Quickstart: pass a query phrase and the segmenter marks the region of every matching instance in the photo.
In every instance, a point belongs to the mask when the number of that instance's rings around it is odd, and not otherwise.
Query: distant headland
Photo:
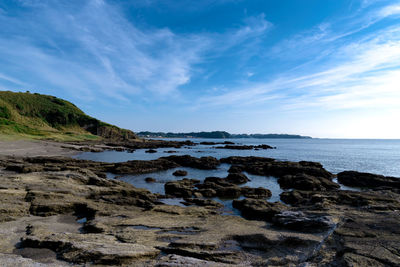
[[[280,138],[285,139],[312,139],[308,136],[295,135],[291,134],[231,134],[225,131],[198,132],[181,133],[177,133],[167,132],[169,133],[161,132],[157,132],[144,131],[140,132],[136,132],[139,137],[158,138],[205,138],[222,139],[245,138],[269,139],[276,139]]]

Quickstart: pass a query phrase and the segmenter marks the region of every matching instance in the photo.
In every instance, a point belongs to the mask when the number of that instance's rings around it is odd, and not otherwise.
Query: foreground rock
[[[104,179],[105,172],[136,173],[201,164],[210,167],[217,166],[219,160],[185,157],[165,158],[154,161],[136,161],[114,164],[75,160],[64,158],[1,158],[0,163],[0,206],[0,266],[105,266],[263,266],[400,266],[399,222],[400,218],[400,196],[396,191],[379,187],[367,192],[343,191],[330,186],[331,175],[318,164],[306,162],[297,163],[279,162],[269,159],[229,158],[234,165],[230,173],[248,170],[265,175],[276,173],[279,178],[291,180],[299,187],[307,190],[295,190],[282,193],[280,198],[290,206],[279,202],[271,203],[263,199],[253,199],[258,195],[268,195],[268,189],[240,187],[232,181],[239,182],[243,179],[233,179],[209,177],[201,184],[198,180],[188,179],[172,182],[170,192],[180,192],[187,207],[163,205],[158,201],[158,196],[120,181]],[[247,195],[248,199],[234,200],[233,204],[247,219],[236,216],[222,216],[219,203],[203,197],[219,195]],[[298,186],[293,178],[301,182]]]

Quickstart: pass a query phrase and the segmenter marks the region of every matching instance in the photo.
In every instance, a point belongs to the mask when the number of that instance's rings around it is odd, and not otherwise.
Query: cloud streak
[[[269,25],[263,16],[248,21],[243,27],[220,34],[207,33],[178,35],[167,28],[140,28],[124,16],[118,6],[112,5],[102,0],[68,2],[20,1],[24,7],[17,18],[4,12],[0,14],[0,23],[7,26],[0,31],[0,57],[6,59],[0,65],[6,71],[7,81],[19,85],[30,84],[32,88],[39,87],[52,87],[78,94],[84,99],[94,99],[99,94],[127,102],[133,95],[160,98],[179,95],[179,87],[189,83],[198,64],[202,63],[205,54],[210,53],[216,55],[237,45],[244,40],[255,37],[265,32]],[[14,69],[7,69],[6,65],[11,65]],[[31,17],[30,21],[20,17]],[[12,77],[19,77],[20,81]]]
[[[319,25],[318,31],[310,36],[308,32],[302,39],[300,35],[294,36],[292,40],[285,40],[281,45],[283,46],[282,53],[286,53],[285,57],[292,59],[299,50],[289,48],[296,43],[300,48],[312,43],[328,50],[329,52],[291,69],[266,82],[246,83],[239,86],[224,94],[202,97],[195,108],[231,106],[252,107],[258,102],[260,109],[278,109],[284,111],[291,111],[358,109],[368,109],[375,108],[380,109],[396,108],[400,95],[398,87],[400,80],[400,27],[389,25],[381,29],[357,38],[332,38],[338,33],[328,32],[330,23],[323,26]],[[385,6],[376,13],[383,19],[390,15],[396,15],[397,6]],[[359,31],[350,28],[348,34],[340,34],[344,36],[349,36]],[[369,15],[363,19],[368,20]],[[331,50],[332,45],[335,49]],[[277,52],[276,48],[272,49]],[[317,51],[309,51],[313,53]]]

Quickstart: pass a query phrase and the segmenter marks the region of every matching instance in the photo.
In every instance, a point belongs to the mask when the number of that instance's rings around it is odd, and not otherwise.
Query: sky
[[[0,0],[0,90],[27,91],[52,95],[69,100],[93,117],[135,131],[161,131],[184,132],[222,130],[234,133],[278,133],[299,134],[322,138],[400,138],[400,0],[201,0],[69,0]]]

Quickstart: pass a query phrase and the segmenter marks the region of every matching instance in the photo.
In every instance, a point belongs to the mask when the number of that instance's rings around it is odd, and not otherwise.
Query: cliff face
[[[17,93],[6,91],[0,91],[0,134],[5,135],[16,135],[37,138],[74,139],[94,139],[101,138],[117,140],[122,140],[137,139],[136,135],[130,130],[121,129],[116,126],[108,124],[87,115],[81,110],[73,104],[65,100],[57,98],[53,96],[37,94],[25,93]]]

